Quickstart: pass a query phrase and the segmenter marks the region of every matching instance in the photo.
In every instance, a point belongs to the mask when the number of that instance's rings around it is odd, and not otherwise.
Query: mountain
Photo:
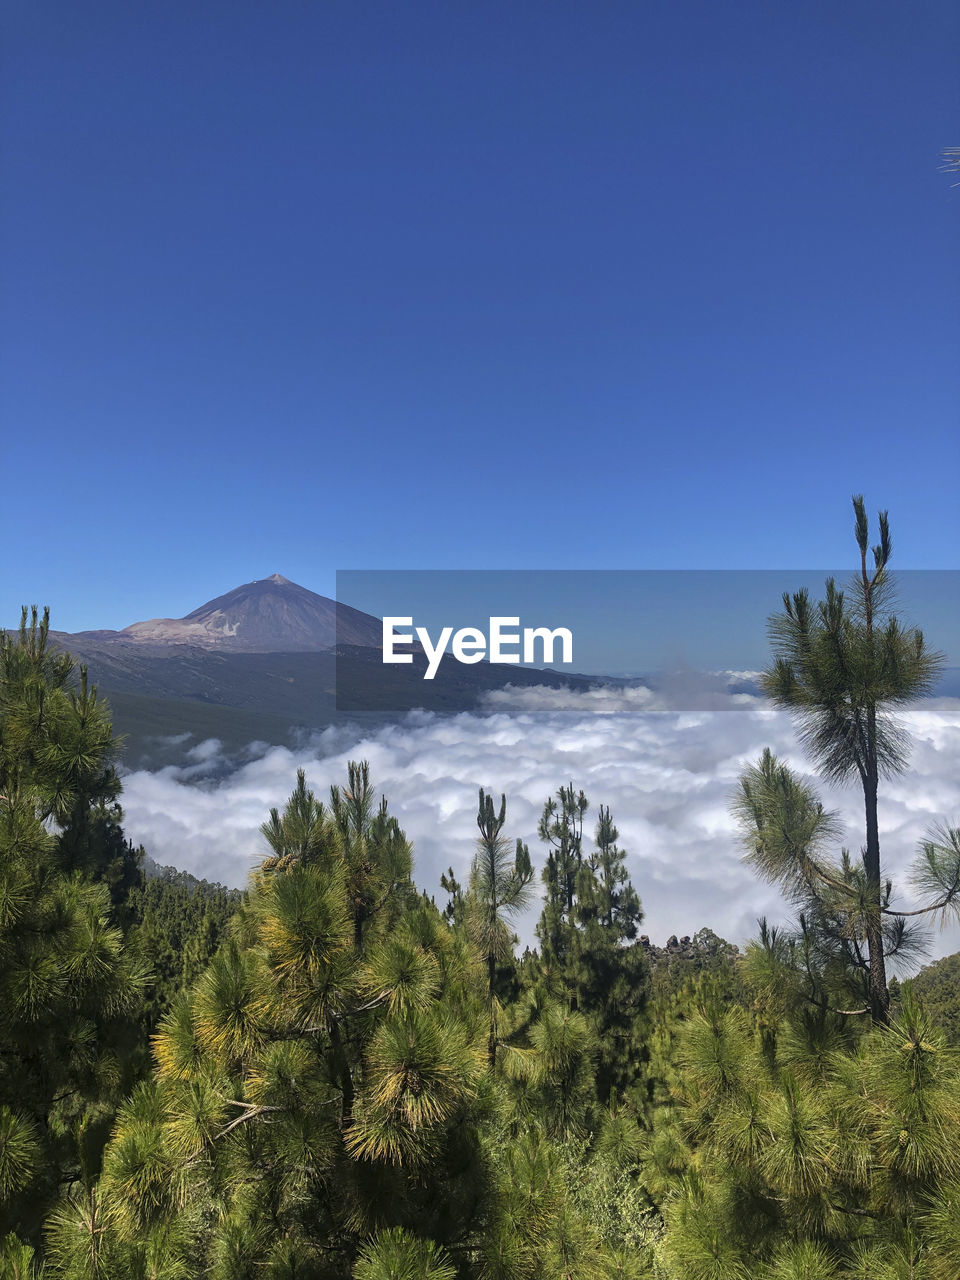
[[[289,746],[301,734],[348,721],[371,727],[417,707],[450,714],[479,707],[485,692],[511,684],[588,688],[593,680],[517,666],[472,665],[445,661],[433,682],[422,679],[427,658],[417,645],[410,665],[384,665],[381,659],[382,623],[378,618],[305,589],[278,574],[243,585],[200,606],[181,619],[158,619],[134,623],[122,630],[93,630],[75,633],[50,632],[51,643],[75,656],[110,704],[115,731],[125,738],[124,766],[131,769],[154,768],[181,762],[188,749],[203,739],[218,738],[226,755],[239,757],[253,741]]]
[[[313,592],[276,573],[267,578],[249,582],[202,605],[180,619],[159,618],[134,623],[120,631],[104,630],[78,633],[69,639],[96,645],[191,646],[223,652],[270,653],[316,652],[333,649],[336,644],[381,647],[382,625],[377,618]]]

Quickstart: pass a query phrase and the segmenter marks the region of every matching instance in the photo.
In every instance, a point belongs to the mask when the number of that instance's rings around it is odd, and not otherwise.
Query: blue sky
[[[0,41],[0,403],[4,489],[0,611],[12,623],[22,602],[50,603],[57,628],[117,626],[158,614],[177,616],[234,585],[275,571],[330,594],[337,568],[766,568],[848,564],[852,545],[851,492],[890,509],[899,567],[958,568],[960,191],[939,168],[942,148],[960,145],[960,12],[953,3],[562,3],[118,3],[9,2]]]

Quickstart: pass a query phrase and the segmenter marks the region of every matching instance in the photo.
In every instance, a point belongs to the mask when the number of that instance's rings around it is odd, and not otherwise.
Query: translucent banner
[[[337,575],[336,697],[338,710],[394,713],[420,707],[451,712],[476,709],[493,690],[534,685],[584,690],[607,684],[626,685],[671,696],[671,705],[719,709],[735,695],[760,696],[760,675],[771,663],[769,619],[784,609],[783,596],[806,592],[815,610],[831,577],[844,592],[848,612],[858,608],[857,577],[851,570],[713,570],[638,570],[341,570]],[[960,694],[960,570],[909,570],[891,576],[874,624],[879,627],[893,613],[904,626],[921,628],[927,645],[944,655],[936,693]]]

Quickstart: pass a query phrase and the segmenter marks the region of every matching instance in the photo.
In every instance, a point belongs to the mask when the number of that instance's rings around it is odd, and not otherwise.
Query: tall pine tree
[[[819,874],[809,843],[803,853],[778,849],[764,815],[770,813],[769,794],[760,794],[759,777],[746,779],[742,796],[745,816],[757,829],[755,865],[775,880],[803,880],[806,894],[839,895],[851,915],[856,915],[865,951],[868,1005],[874,1021],[885,1022],[889,1007],[886,968],[889,934],[884,928],[884,916],[889,913],[890,893],[883,880],[878,819],[879,779],[903,771],[907,760],[903,732],[895,711],[932,689],[943,657],[929,650],[920,629],[904,627],[892,611],[893,583],[888,569],[892,548],[887,511],[879,515],[879,542],[872,548],[872,565],[868,565],[870,534],[863,496],[853,498],[860,567],[846,594],[829,578],[824,599],[814,606],[805,590],[783,596],[784,611],[771,619],[769,628],[776,661],[763,677],[764,690],[777,705],[791,709],[797,721],[801,740],[827,781],[841,783],[856,779],[863,791],[866,837],[857,874]],[[817,834],[823,833],[822,813]],[[760,772],[771,772],[766,762]]]

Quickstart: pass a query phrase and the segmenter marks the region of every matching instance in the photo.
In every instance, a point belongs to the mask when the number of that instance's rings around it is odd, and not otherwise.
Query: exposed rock
[[[78,637],[103,643],[161,646],[188,645],[231,652],[311,652],[332,649],[336,644],[379,647],[382,639],[382,624],[377,618],[313,592],[276,573],[265,579],[252,581],[210,601],[180,619],[160,618],[134,623],[120,631],[78,632]]]

